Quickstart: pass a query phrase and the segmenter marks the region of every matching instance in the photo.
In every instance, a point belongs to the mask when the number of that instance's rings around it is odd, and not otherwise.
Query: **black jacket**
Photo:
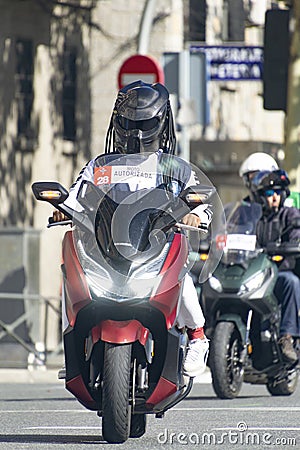
[[[275,242],[281,237],[281,242],[300,242],[300,228],[293,228],[289,231],[285,232],[290,225],[293,218],[298,217],[300,218],[300,210],[293,207],[281,207],[277,213],[271,213],[268,215],[263,214],[257,225],[257,229],[256,231],[258,243],[259,245],[264,246],[269,242]],[[278,265],[279,270],[295,270],[296,260],[293,256],[285,259]]]

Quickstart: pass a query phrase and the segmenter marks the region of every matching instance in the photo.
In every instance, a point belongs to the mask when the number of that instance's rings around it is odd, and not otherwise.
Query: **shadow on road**
[[[0,435],[0,443],[34,443],[61,444],[92,444],[107,443],[102,436],[88,435],[61,435],[45,434],[41,435],[29,434],[18,434],[16,435]]]

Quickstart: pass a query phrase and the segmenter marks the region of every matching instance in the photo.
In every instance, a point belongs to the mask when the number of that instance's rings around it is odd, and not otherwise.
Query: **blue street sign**
[[[190,50],[191,54],[200,52],[205,53],[208,64],[208,78],[211,80],[228,81],[232,80],[236,81],[247,80],[262,80],[263,62],[263,47],[251,46],[236,46],[232,45],[228,46],[221,45],[217,46],[197,45],[190,44]]]

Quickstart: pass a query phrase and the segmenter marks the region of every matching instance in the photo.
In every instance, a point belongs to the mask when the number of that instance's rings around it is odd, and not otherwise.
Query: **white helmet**
[[[265,170],[271,171],[279,169],[278,165],[274,158],[270,155],[266,153],[262,152],[256,152],[248,156],[245,160],[240,167],[239,172],[240,177],[242,177],[246,174],[250,172]]]
[[[246,187],[250,189],[251,179],[250,174],[260,171],[264,170],[271,171],[278,170],[279,168],[277,163],[274,158],[270,155],[266,153],[262,152],[255,152],[246,158],[240,167],[239,172],[239,176],[243,178]]]

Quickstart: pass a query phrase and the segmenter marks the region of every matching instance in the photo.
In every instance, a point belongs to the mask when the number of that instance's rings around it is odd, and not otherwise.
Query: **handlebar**
[[[182,229],[194,231],[207,233],[208,231],[208,227],[205,225],[200,225],[199,227],[195,227],[188,225],[187,225],[180,223],[176,223],[175,226]],[[72,220],[57,221],[53,221],[53,218],[49,216],[47,228],[50,228],[56,226],[73,225],[73,224]]]
[[[49,217],[48,219],[48,223],[47,228],[50,228],[56,226],[73,225],[73,224],[72,220],[56,221],[53,220],[53,217]]]
[[[207,233],[208,231],[208,227],[206,225],[202,224],[199,225],[199,227],[195,227],[193,226],[187,225],[180,223],[176,223],[175,226],[182,229],[194,231]]]
[[[276,255],[287,256],[293,256],[300,257],[300,243],[294,242],[287,242],[281,243],[271,242],[266,246],[266,250],[268,254],[268,255],[272,256]]]

